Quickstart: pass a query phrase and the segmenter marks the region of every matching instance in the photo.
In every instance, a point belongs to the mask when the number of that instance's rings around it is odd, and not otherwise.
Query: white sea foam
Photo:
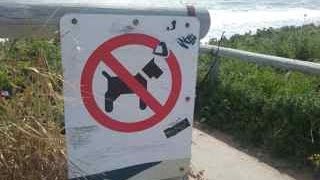
[[[0,43],[3,43],[7,41],[9,39],[5,38],[0,38]]]
[[[212,38],[216,38],[221,36],[221,35],[225,30],[225,36],[229,37],[234,34],[243,34],[250,31],[254,33],[258,29],[273,27],[274,28],[278,28],[284,26],[299,26],[312,23],[320,24],[320,10],[316,10],[301,8],[291,8],[287,9],[261,9],[244,11],[228,10],[210,10],[211,20],[211,28],[208,34],[202,42],[205,42]]]

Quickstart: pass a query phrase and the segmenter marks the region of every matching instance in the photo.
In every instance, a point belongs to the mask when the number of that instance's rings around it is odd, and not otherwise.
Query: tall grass
[[[62,81],[62,77],[59,73],[60,65],[54,62],[59,62],[59,58],[58,47],[54,44],[44,41],[22,40],[18,41],[14,40],[1,45],[0,52],[0,90],[8,90],[11,94],[9,98],[0,98],[0,179],[7,180],[21,180],[26,179],[30,180],[45,179],[51,180],[60,179],[66,179],[66,168],[64,136],[62,133],[63,127],[61,124],[63,116],[63,99],[61,95]]]

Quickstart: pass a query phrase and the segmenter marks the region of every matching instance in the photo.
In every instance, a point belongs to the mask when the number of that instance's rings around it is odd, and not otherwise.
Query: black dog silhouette
[[[105,94],[105,111],[108,112],[112,112],[113,108],[113,104],[116,99],[122,94],[134,94],[130,88],[120,79],[117,77],[111,77],[106,71],[102,71],[102,75],[107,78],[108,82],[108,90]],[[154,61],[154,57],[150,62],[146,64],[142,70],[148,77],[149,78],[154,78],[158,79],[163,73],[163,72],[157,65]],[[133,77],[146,89],[147,89],[147,80],[139,73],[138,73]],[[145,101],[144,103],[142,99],[140,99],[139,102],[139,106],[141,110],[144,110],[146,107]]]

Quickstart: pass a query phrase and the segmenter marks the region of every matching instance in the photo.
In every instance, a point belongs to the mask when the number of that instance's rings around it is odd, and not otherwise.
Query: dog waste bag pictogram
[[[65,118],[69,165],[69,178],[125,180],[126,179],[166,179],[183,176],[188,168],[191,154],[191,139],[196,79],[197,59],[199,47],[199,23],[197,19],[192,17],[106,15],[102,14],[71,14],[64,16],[61,20],[62,61],[64,72],[64,92]],[[78,20],[76,24],[72,23],[74,19]]]

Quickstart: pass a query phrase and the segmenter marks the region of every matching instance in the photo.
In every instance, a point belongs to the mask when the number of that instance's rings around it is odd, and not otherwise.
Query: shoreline
[[[253,34],[257,32],[258,28],[259,30],[271,28],[277,29],[282,27],[291,26],[295,26],[297,27],[310,24],[320,25],[320,10],[311,9],[303,8],[276,8],[272,9],[268,9],[244,10],[209,10],[211,18],[211,27],[206,37],[202,40],[203,44],[213,38],[220,38],[222,32],[226,32],[225,35],[228,38],[236,34],[243,35],[251,31]]]

